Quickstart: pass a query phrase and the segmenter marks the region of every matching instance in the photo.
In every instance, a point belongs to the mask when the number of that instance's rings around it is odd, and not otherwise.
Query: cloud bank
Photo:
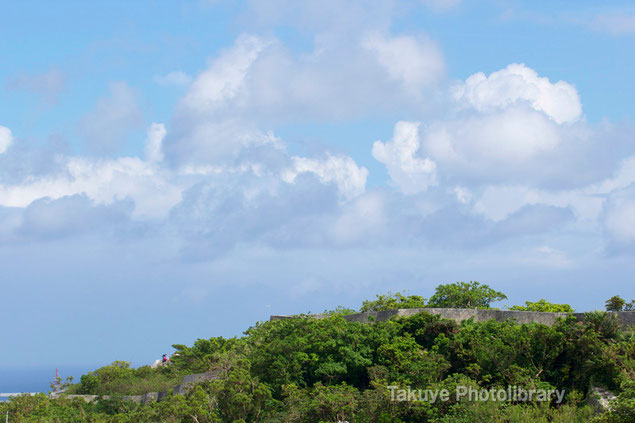
[[[592,33],[570,21],[567,28],[593,38],[578,63],[579,49],[563,49],[558,57],[537,45],[531,54],[521,55],[532,43],[498,6],[456,1],[303,0],[248,1],[237,9],[226,4],[189,5],[173,16],[147,9],[150,26],[131,27],[111,13],[104,22],[116,39],[78,38],[62,64],[55,66],[54,50],[38,56],[46,68],[23,73],[20,56],[5,74],[7,102],[0,125],[0,262],[5,280],[3,313],[20,324],[7,326],[7,338],[21,341],[0,351],[8,362],[48,363],[58,359],[80,362],[88,353],[106,362],[128,356],[124,346],[134,344],[142,360],[170,346],[165,341],[188,343],[199,336],[233,335],[270,314],[321,310],[334,304],[357,306],[361,299],[392,289],[407,289],[427,296],[438,283],[479,279],[523,301],[535,295],[589,310],[604,293],[628,295],[634,247],[635,128],[629,120],[610,120],[628,113],[618,100],[598,123],[598,87],[609,92],[628,86],[619,72],[606,68],[628,37],[628,22],[604,21],[601,32],[613,24],[622,40]],[[587,76],[572,64],[589,64],[602,45],[607,57]],[[487,29],[479,39],[471,36],[475,16]],[[42,340],[59,349],[38,358]],[[141,330],[148,335],[141,346],[135,337]],[[188,20],[188,26],[172,26],[175,18]],[[231,324],[217,317],[234,313]],[[84,23],[69,11],[68,19]],[[503,44],[495,37],[510,35]]]
[[[392,140],[369,143],[368,153],[386,168],[390,188],[366,189],[369,170],[347,154],[327,152],[306,156],[288,153],[286,142],[265,126],[269,120],[250,119],[265,109],[285,110],[289,108],[322,109],[331,89],[361,90],[369,83],[362,78],[352,79],[344,72],[333,85],[323,79],[335,77],[334,69],[321,75],[321,66],[332,66],[331,50],[315,51],[305,57],[293,57],[278,40],[243,34],[229,47],[210,60],[208,66],[190,81],[179,77],[179,83],[189,84],[169,124],[153,123],[148,127],[143,157],[94,158],[57,155],[55,168],[49,173],[0,184],[0,206],[22,210],[21,222],[29,221],[37,210],[50,210],[54,220],[58,210],[96,208],[95,217],[123,203],[125,211],[114,215],[133,226],[145,221],[176,231],[185,254],[212,259],[242,243],[257,243],[279,248],[353,247],[367,245],[442,245],[454,248],[467,248],[558,231],[601,216],[608,246],[628,246],[629,199],[632,194],[621,181],[620,192],[606,188],[622,156],[608,157],[604,168],[580,187],[580,165],[590,166],[606,139],[605,130],[584,123],[580,96],[573,85],[564,81],[551,82],[524,64],[512,64],[489,75],[477,72],[464,81],[447,84],[447,118],[395,122]],[[394,87],[405,102],[442,80],[445,66],[437,45],[426,39],[369,32],[358,41],[352,68],[362,61],[379,86]],[[84,133],[90,143],[111,150],[131,127],[139,124],[141,115],[136,92],[125,83],[112,83],[109,92],[82,121]],[[11,130],[0,127],[0,147],[4,153],[12,142]],[[356,95],[346,95],[347,109],[355,109]],[[24,232],[18,224],[14,236]],[[566,152],[569,163],[561,162]]]

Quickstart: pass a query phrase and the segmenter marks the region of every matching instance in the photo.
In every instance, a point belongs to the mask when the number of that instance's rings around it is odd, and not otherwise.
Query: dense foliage
[[[430,299],[428,307],[451,308],[489,308],[491,303],[505,299],[508,297],[501,292],[496,291],[486,285],[482,285],[478,282],[473,281],[471,282],[460,282],[438,286],[435,293]]]
[[[67,388],[66,393],[73,394],[106,395],[114,393],[125,395],[136,395],[154,391],[163,391],[171,388],[180,382],[180,375],[170,367],[160,367],[152,370],[149,366],[143,366],[136,369],[130,368],[130,363],[122,361],[114,361],[111,365],[105,366],[81,376],[80,383],[71,386]]]
[[[490,303],[506,299],[506,295],[501,292],[496,291],[488,286],[475,281],[470,282],[459,282],[439,285],[436,289],[434,294],[429,301],[420,296],[414,295],[405,295],[405,293],[399,292],[392,294],[377,295],[375,300],[364,301],[359,311],[364,312],[381,311],[397,309],[422,308],[480,308],[485,309],[490,308]]]
[[[620,297],[616,295],[612,297],[605,302],[605,306],[607,311],[635,311],[635,300],[632,300],[628,303]]]
[[[549,302],[544,299],[542,299],[536,302],[526,301],[524,306],[514,306],[510,307],[510,310],[523,311],[548,312],[563,312],[570,313],[574,312],[573,308],[567,304],[558,304]]]
[[[364,301],[360,310],[360,312],[381,311],[397,309],[416,308],[422,308],[427,306],[425,298],[415,295],[407,296],[403,293],[399,292],[395,294],[377,295],[375,300]]]
[[[300,317],[259,323],[247,330],[244,337],[199,339],[192,346],[174,345],[176,353],[169,366],[157,369],[130,369],[127,363],[117,362],[83,376],[74,392],[122,394],[139,392],[140,380],[148,380],[157,385],[185,374],[212,371],[219,375],[218,379],[199,384],[186,395],[169,395],[161,402],[135,405],[116,396],[92,403],[64,398],[52,400],[43,395],[16,398],[0,405],[0,412],[10,414],[12,421],[171,422],[395,422],[574,422],[623,423],[635,421],[635,335],[621,330],[613,314],[602,312],[589,313],[584,324],[571,316],[561,319],[552,327],[534,323],[452,321],[422,312],[411,316],[367,324],[346,321],[343,313],[332,313],[321,319]],[[564,404],[543,402],[457,401],[453,395],[446,401],[392,401],[390,386],[455,390],[457,386],[489,389],[514,385],[528,388],[565,389]],[[612,412],[595,417],[583,399],[591,384],[608,388],[619,395]],[[364,303],[369,310],[380,310],[392,299],[380,296],[376,300]],[[465,289],[481,291],[487,299],[500,298],[500,293],[481,290],[482,286],[470,284]],[[452,297],[447,290],[440,290],[436,300],[443,301]],[[471,299],[469,305],[485,307],[490,303]],[[402,303],[408,303],[408,296],[396,297]]]

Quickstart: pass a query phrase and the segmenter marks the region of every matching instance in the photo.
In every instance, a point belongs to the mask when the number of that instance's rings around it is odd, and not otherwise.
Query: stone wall
[[[218,372],[209,372],[205,373],[188,375],[184,376],[182,382],[178,385],[173,388],[173,395],[184,395],[188,393],[192,388],[196,384],[205,381],[210,380],[217,379],[219,376]]]
[[[602,388],[590,385],[588,394],[587,395],[587,402],[593,409],[596,414],[603,413],[610,410],[611,406],[611,402],[618,398],[611,392]]]
[[[512,320],[518,323],[541,323],[549,326],[553,325],[558,317],[566,317],[569,313],[559,313],[524,311],[497,310],[491,309],[463,309],[441,308],[414,308],[412,309],[399,309],[375,312],[360,313],[342,316],[349,321],[367,323],[371,321],[385,321],[396,316],[410,316],[424,311],[433,314],[439,315],[443,318],[449,319],[459,322],[472,318],[478,322],[493,320],[500,321]],[[631,311],[629,312],[614,312],[617,316],[618,320],[624,328],[635,324],[635,312]],[[298,316],[281,315],[271,315],[270,320],[287,319]],[[584,313],[572,313],[575,318],[579,321],[584,320]],[[320,314],[312,314],[306,316],[316,318],[322,318],[326,316]]]
[[[219,376],[218,372],[207,372],[205,373],[187,375],[183,377],[181,384],[175,386],[172,390],[172,395],[185,395],[198,383],[209,380],[217,379]],[[163,391],[159,392],[150,392],[143,395],[124,396],[120,398],[125,401],[130,401],[138,403],[147,403],[160,401],[168,395],[168,391]],[[97,395],[68,395],[61,393],[63,394],[51,394],[51,398],[63,396],[67,398],[80,398],[87,402],[92,402],[98,399],[110,399],[111,395],[105,395],[101,396]]]
[[[385,321],[396,316],[410,316],[423,311],[459,322],[472,318],[478,322],[493,320],[500,321],[512,320],[518,323],[540,323],[551,326],[555,323],[558,317],[566,317],[569,313],[555,313],[501,310],[494,310],[438,308],[415,308],[411,309],[399,309],[376,312],[357,313],[343,316],[346,321],[368,323],[374,321]],[[219,374],[212,372],[198,374],[186,375],[180,384],[171,389],[174,395],[184,395],[191,390],[195,384],[203,381],[217,379]],[[148,403],[162,400],[169,392],[151,392],[143,395],[125,396],[122,399],[140,403]],[[635,324],[635,312],[614,312],[624,329]],[[269,320],[278,320],[299,317],[324,318],[324,314],[312,314],[308,315],[271,315]],[[61,394],[69,398],[80,398],[89,403],[99,398],[107,399],[111,396],[83,395],[69,395]],[[578,321],[584,320],[584,313],[572,313]],[[60,396],[60,394],[52,394],[51,397]]]

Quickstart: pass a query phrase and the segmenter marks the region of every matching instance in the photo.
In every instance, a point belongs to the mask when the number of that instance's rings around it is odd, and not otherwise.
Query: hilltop
[[[127,362],[116,362],[82,376],[78,383],[67,386],[67,393],[110,396],[106,399],[91,398],[91,402],[67,396],[53,399],[46,396],[18,397],[0,406],[3,414],[7,411],[18,421],[167,422],[437,422],[635,422],[635,337],[631,327],[618,321],[617,313],[591,312],[576,317],[571,306],[541,300],[509,309],[537,313],[560,313],[547,324],[536,322],[519,323],[513,320],[447,319],[434,311],[448,307],[489,311],[492,302],[506,299],[505,295],[477,282],[440,285],[429,301],[417,295],[389,294],[364,302],[359,310],[336,308],[311,319],[306,315],[261,321],[245,331],[244,337],[198,339],[192,346],[176,345],[170,364],[153,369],[148,366],[132,369]],[[617,397],[611,404],[612,410],[600,415],[590,404],[601,389],[615,393]],[[210,375],[186,390],[176,389],[186,375],[201,374]],[[129,395],[142,396],[152,391],[164,391],[160,401],[132,401]],[[356,313],[386,318],[355,318]],[[614,300],[606,306],[617,312]],[[623,300],[619,310],[630,309]],[[399,314],[398,309],[411,311]]]

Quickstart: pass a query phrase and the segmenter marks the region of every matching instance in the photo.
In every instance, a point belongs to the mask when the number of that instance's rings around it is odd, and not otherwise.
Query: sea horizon
[[[37,392],[48,393],[51,389],[50,384],[54,381],[56,368],[63,381],[69,376],[73,376],[74,381],[79,381],[81,376],[89,371],[99,368],[101,364],[83,364],[81,365],[37,365],[13,367],[0,367],[0,393],[14,393]],[[0,396],[0,401],[5,401],[9,398],[5,396]]]

